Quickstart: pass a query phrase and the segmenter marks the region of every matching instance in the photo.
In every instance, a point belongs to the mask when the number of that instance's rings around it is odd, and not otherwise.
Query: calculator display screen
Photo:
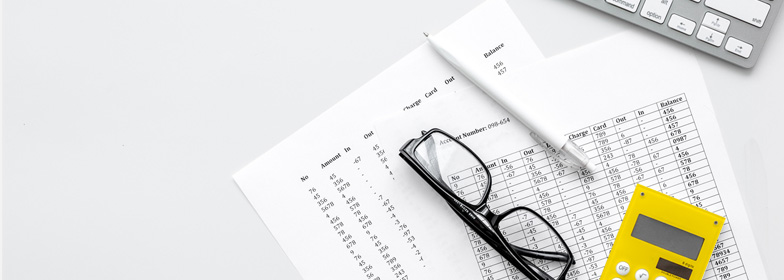
[[[677,254],[691,259],[696,260],[704,242],[704,238],[641,214],[639,214],[631,234],[631,236]]]

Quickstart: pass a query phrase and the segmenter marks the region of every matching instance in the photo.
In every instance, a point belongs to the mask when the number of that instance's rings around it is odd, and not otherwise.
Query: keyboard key
[[[574,0],[607,13],[622,20],[657,33],[721,59],[745,68],[752,68],[762,56],[762,47],[784,5],[784,0]],[[650,279],[655,279],[658,274],[654,273]]]
[[[749,57],[753,48],[753,46],[745,42],[739,40],[733,37],[729,37],[725,46],[725,50],[745,58]]]
[[[623,9],[633,13],[636,12],[640,0],[605,0],[606,2]]]
[[[705,5],[758,27],[762,27],[770,9],[770,5],[766,3],[756,0],[706,0]]]
[[[676,14],[672,14],[668,23],[668,26],[673,29],[683,33],[690,36],[693,32],[696,25],[695,22],[680,16]]]
[[[712,28],[722,33],[727,33],[728,28],[730,24],[729,20],[721,17],[709,12],[707,12],[702,22],[702,25]]]
[[[649,0],[644,3],[640,15],[657,23],[662,24],[664,21],[669,10],[673,0]]]
[[[725,35],[724,34],[714,30],[705,26],[701,26],[697,34],[697,38],[700,40],[715,46],[717,47],[720,46]]]

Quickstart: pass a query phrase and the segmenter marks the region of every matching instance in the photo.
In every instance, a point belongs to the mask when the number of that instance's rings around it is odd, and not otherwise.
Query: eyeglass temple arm
[[[530,269],[532,271],[535,273],[539,280],[554,280],[549,274],[527,259],[521,257],[518,259],[521,259]]]
[[[523,248],[510,244],[512,247],[518,254],[533,258],[536,258],[564,262],[568,262],[570,258],[568,254],[563,252],[536,251]],[[571,261],[574,263],[574,260]]]

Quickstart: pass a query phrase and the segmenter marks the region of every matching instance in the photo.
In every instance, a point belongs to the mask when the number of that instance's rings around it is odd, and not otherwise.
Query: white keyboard
[[[755,65],[773,23],[784,0],[575,0],[590,6],[702,51],[743,67],[750,68]]]

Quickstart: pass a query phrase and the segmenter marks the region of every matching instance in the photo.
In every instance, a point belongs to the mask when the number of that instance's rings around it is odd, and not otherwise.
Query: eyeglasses
[[[530,279],[543,280],[564,280],[569,269],[575,263],[573,255],[561,236],[547,220],[533,210],[522,206],[514,207],[499,214],[492,213],[488,206],[488,198],[491,192],[492,177],[486,165],[472,150],[452,136],[439,129],[435,128],[427,132],[423,131],[421,137],[407,141],[400,150],[400,156],[426,181],[441,195],[456,214],[475,232],[517,269]]]

